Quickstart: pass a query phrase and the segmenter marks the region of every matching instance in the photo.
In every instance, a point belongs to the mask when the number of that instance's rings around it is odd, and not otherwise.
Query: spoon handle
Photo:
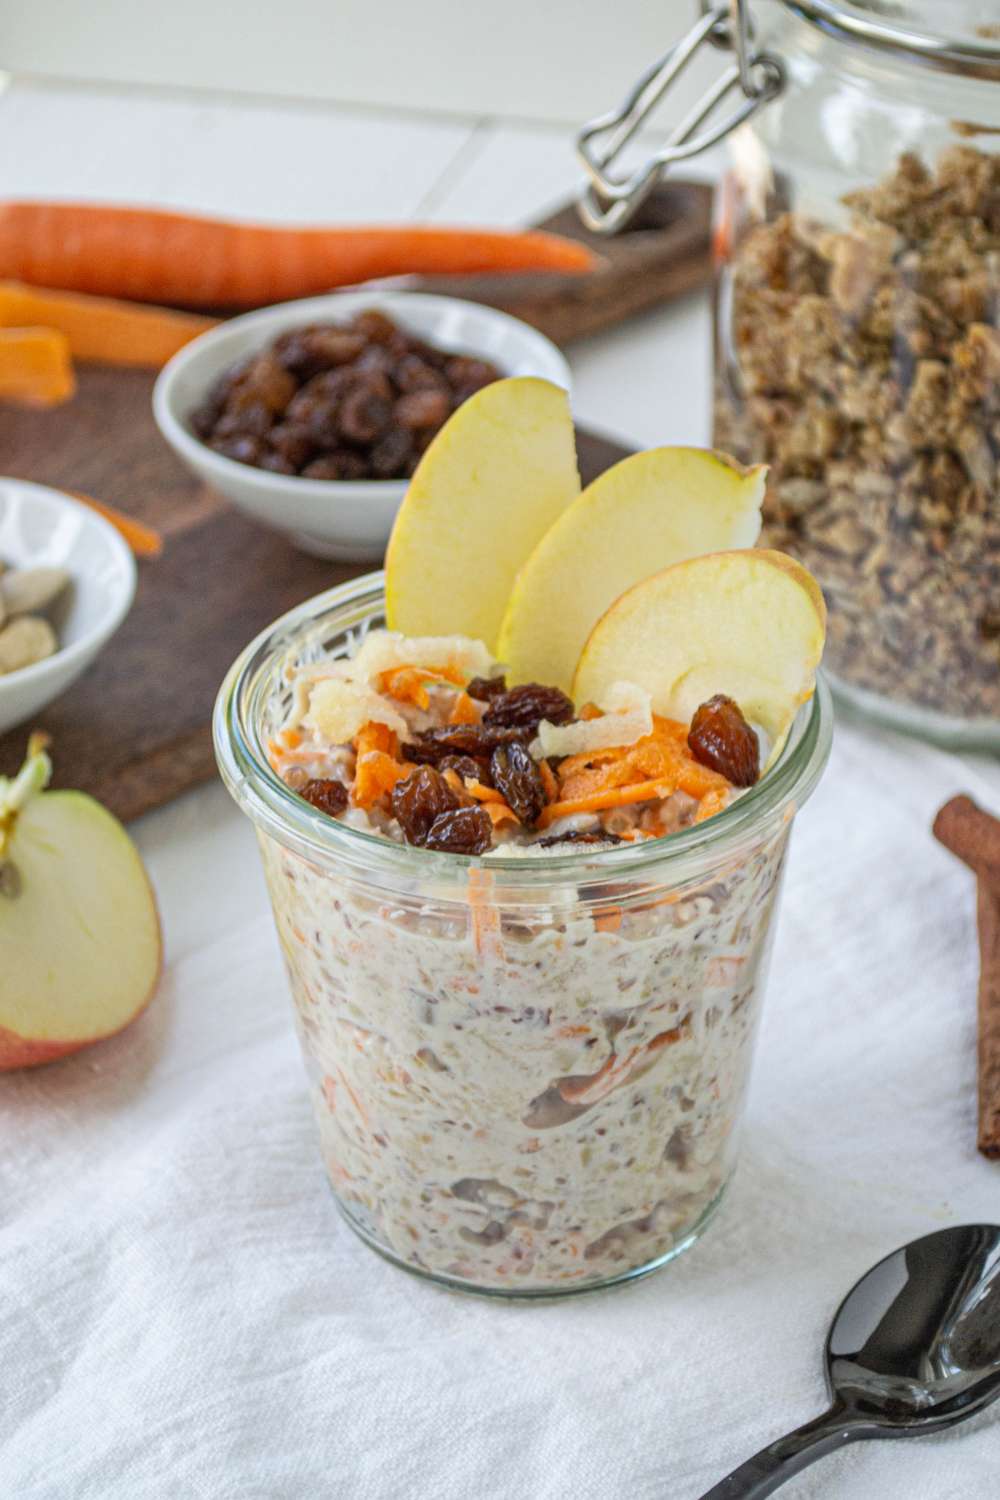
[[[835,1405],[827,1412],[773,1442],[744,1463],[702,1496],[700,1500],[761,1500],[811,1463],[844,1445],[871,1435],[868,1427],[849,1415],[842,1407]]]

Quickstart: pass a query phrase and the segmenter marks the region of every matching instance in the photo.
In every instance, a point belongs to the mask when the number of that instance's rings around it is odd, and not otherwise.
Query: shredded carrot
[[[278,739],[284,748],[290,750],[298,749],[302,742],[302,735],[300,731],[294,728],[287,728],[279,731]]]
[[[460,686],[463,680],[454,668],[400,666],[381,673],[377,681],[379,691],[400,701],[411,702],[424,710],[429,706],[428,685],[437,682],[451,682]]]
[[[547,759],[543,758],[539,763],[539,772],[546,798],[549,803],[557,800],[559,795],[558,781]]]
[[[68,340],[56,330],[43,327],[0,328],[0,400],[33,407],[50,407],[62,404],[73,396],[76,387]]]
[[[488,787],[477,781],[470,780],[464,783],[465,790],[477,801],[482,803],[505,802],[502,794],[494,788]]]
[[[138,521],[107,504],[79,491],[67,490],[70,495],[108,520],[129,544],[137,556],[154,557],[160,555],[163,549],[163,539],[158,531]]]
[[[356,762],[353,799],[357,806],[366,809],[395,786],[398,781],[406,777],[412,768],[398,760],[398,737],[388,726],[377,722],[369,722],[359,732],[355,740]]]
[[[481,960],[498,960],[502,955],[500,916],[498,909],[492,902],[493,884],[493,871],[471,866],[468,872],[468,896],[474,945]]]
[[[607,910],[594,916],[594,926],[598,931],[614,933],[618,931],[622,925],[623,915],[621,908],[607,908]]]
[[[504,800],[484,802],[483,806],[490,817],[494,827],[499,826],[506,822],[511,822],[519,825],[519,820],[514,812]]]
[[[214,326],[216,320],[163,308],[140,307],[132,303],[76,293],[44,290],[22,283],[9,281],[0,283],[0,326],[42,326],[60,331],[67,338],[71,355],[78,360],[151,368],[161,368],[182,346]]]
[[[463,690],[456,698],[447,722],[452,725],[475,724],[480,723],[480,716],[471,697]]]
[[[656,781],[649,781],[623,787],[617,787],[574,800],[559,801],[548,805],[542,812],[536,825],[539,829],[543,829],[562,817],[578,814],[603,811],[609,808],[629,805],[633,803],[669,796],[675,787]]]

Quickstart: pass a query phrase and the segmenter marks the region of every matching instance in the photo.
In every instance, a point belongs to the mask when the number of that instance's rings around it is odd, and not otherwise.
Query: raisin
[[[349,441],[361,444],[369,444],[381,437],[389,426],[392,418],[392,408],[389,402],[368,384],[350,392],[345,397],[339,413],[339,431]]]
[[[439,771],[453,770],[465,781],[476,781],[481,785],[491,788],[494,784],[489,762],[484,759],[477,759],[471,755],[447,754],[438,762]]]
[[[492,821],[483,807],[475,805],[441,813],[433,822],[424,841],[424,847],[433,850],[472,855],[484,852],[492,844]]]
[[[319,455],[301,470],[302,477],[338,481],[354,481],[368,477],[369,467],[362,454],[350,449],[342,448],[336,448]]]
[[[269,449],[264,451],[258,462],[258,466],[265,470],[285,475],[297,475],[297,468],[281,454],[273,450]]]
[[[479,701],[489,701],[507,691],[506,680],[503,674],[489,678],[475,677],[468,684],[466,690],[469,696]]]
[[[346,809],[348,801],[348,793],[346,788],[341,782],[330,779],[312,779],[300,790],[300,796],[314,807],[330,816],[335,817]]]
[[[529,827],[535,824],[547,802],[545,791],[538,766],[522,743],[498,746],[492,753],[491,770],[494,784],[522,824]]]
[[[274,451],[282,456],[296,471],[308,462],[315,450],[314,443],[306,427],[290,422],[282,422],[273,427],[269,434],[269,442]]]
[[[449,385],[443,375],[423,358],[411,352],[400,358],[393,373],[394,381],[402,393],[412,393],[425,390],[444,393],[449,396]]]
[[[446,361],[444,368],[444,374],[453,388],[463,390],[466,396],[471,394],[499,378],[499,372],[494,365],[486,361],[464,356],[456,356]]]
[[[389,478],[402,477],[413,455],[413,442],[410,434],[402,428],[392,426],[372,447],[370,452],[371,471],[376,478]]]
[[[426,389],[414,391],[399,398],[394,407],[394,419],[401,426],[409,430],[437,429],[444,423],[451,411],[451,403],[447,394],[437,390]]]
[[[226,407],[216,424],[213,435],[218,438],[227,438],[235,436],[263,437],[269,432],[273,419],[271,411],[261,402],[240,401],[235,404]]]
[[[211,396],[206,399],[189,414],[189,423],[195,435],[204,440],[212,436],[215,426],[222,413],[223,407],[223,401],[219,397]]]
[[[258,437],[250,435],[237,435],[230,437],[214,437],[208,446],[224,456],[244,464],[257,465],[264,451],[263,445]]]
[[[722,694],[713,697],[699,707],[694,714],[688,736],[688,745],[695,760],[724,776],[735,786],[746,787],[753,785],[760,776],[759,744],[755,733],[734,700]]]
[[[358,357],[366,347],[363,334],[332,325],[314,325],[294,330],[278,339],[273,347],[275,355],[284,368],[305,381],[321,372],[349,363]]]
[[[628,842],[619,836],[608,832],[601,832],[594,830],[569,830],[560,834],[548,836],[537,841],[537,846],[545,848],[554,847],[566,843],[589,844],[618,844]]]
[[[246,398],[262,404],[274,414],[283,411],[296,392],[296,380],[272,353],[263,353],[255,358],[246,370],[241,381],[241,394]]]
[[[402,829],[408,843],[422,847],[436,818],[458,808],[458,799],[441,774],[431,766],[422,766],[419,771],[396,783],[391,795],[391,810]]]
[[[454,753],[479,757],[490,755],[497,745],[525,739],[525,732],[518,728],[480,724],[460,724],[443,726],[428,730],[419,736],[416,745],[419,760],[431,761],[438,760],[448,753]]]
[[[492,699],[484,715],[484,724],[517,727],[534,733],[540,721],[545,719],[555,724],[562,724],[573,718],[574,710],[572,702],[561,690],[535,683],[527,683],[506,691]]]
[[[357,314],[352,320],[351,326],[369,341],[378,344],[389,344],[399,335],[398,326],[389,316],[374,308],[370,308]]]

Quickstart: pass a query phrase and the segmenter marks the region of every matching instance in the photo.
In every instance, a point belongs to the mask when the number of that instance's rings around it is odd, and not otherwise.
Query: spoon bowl
[[[846,1444],[866,1439],[916,1436],[950,1427],[978,1413],[1000,1397],[1000,1226],[968,1225],[937,1231],[896,1250],[867,1272],[848,1294],[835,1315],[826,1344],[826,1374],[832,1404],[827,1412],[767,1447],[706,1493],[701,1500],[760,1500],[812,1462]]]

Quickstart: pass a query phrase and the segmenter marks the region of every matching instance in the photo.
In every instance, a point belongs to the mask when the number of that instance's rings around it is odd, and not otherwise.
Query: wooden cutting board
[[[192,478],[159,437],[151,416],[152,373],[90,366],[79,371],[79,392],[71,403],[46,413],[0,407],[0,473],[92,494],[162,531],[166,547],[158,559],[140,562],[138,595],[128,619],[91,669],[36,722],[0,737],[0,774],[12,774],[21,763],[29,727],[41,727],[53,735],[54,784],[87,790],[128,821],[215,775],[209,726],[215,695],[229,665],[248,641],[277,616],[310,596],[368,569],[314,559],[296,550],[280,536],[249,522]],[[709,275],[709,189],[679,180],[657,192],[637,227],[608,243],[586,234],[570,205],[543,225],[592,243],[605,259],[600,269],[585,278],[543,275],[424,281],[423,286],[504,307],[563,344],[703,283]],[[625,448],[583,431],[577,436],[584,483],[626,454]]]

